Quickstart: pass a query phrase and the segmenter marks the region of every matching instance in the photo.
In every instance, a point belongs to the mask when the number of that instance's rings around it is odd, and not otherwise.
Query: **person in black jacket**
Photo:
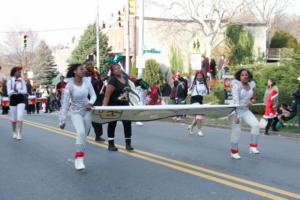
[[[294,97],[297,110],[298,122],[298,128],[300,132],[300,76],[296,79],[299,81],[299,85],[297,91],[296,90],[293,94],[293,98]]]
[[[167,80],[164,80],[163,83],[160,88],[162,98],[162,102],[163,104],[167,104],[168,103],[167,100],[169,97],[171,93],[172,88],[171,87],[168,83]]]
[[[91,82],[96,94],[97,98],[93,106],[102,106],[105,90],[105,86],[102,80],[101,79],[100,74],[94,69],[92,61],[87,61],[86,64],[86,75],[87,77],[91,77]],[[95,134],[95,141],[98,142],[103,142],[106,140],[102,138],[103,133],[103,129],[102,124],[96,122],[92,122],[92,124]]]

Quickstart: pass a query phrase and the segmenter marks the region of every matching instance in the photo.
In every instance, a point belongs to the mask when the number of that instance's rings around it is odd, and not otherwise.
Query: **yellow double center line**
[[[140,150],[136,150],[133,152],[127,152],[122,145],[116,145],[120,148],[119,152],[124,154],[144,160],[169,168],[179,171],[208,180],[214,182],[228,186],[236,189],[244,191],[270,199],[282,200],[289,198],[300,199],[300,194],[294,193],[277,188],[251,181],[240,178],[208,169],[195,165],[176,160],[169,158],[146,152]],[[64,130],[51,126],[26,120],[25,123],[31,126],[46,130],[62,135],[69,137],[74,138],[76,137],[74,133],[70,131]],[[107,143],[96,143],[93,139],[88,137],[87,142],[102,148],[107,148]]]

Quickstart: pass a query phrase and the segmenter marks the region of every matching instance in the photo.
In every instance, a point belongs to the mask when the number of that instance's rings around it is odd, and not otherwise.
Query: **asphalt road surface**
[[[133,126],[133,144],[135,151],[130,153],[124,150],[124,138],[122,125],[118,125],[116,137],[116,143],[120,145],[119,152],[108,152],[106,143],[97,143],[93,141],[93,131],[89,137],[85,160],[86,170],[78,172],[74,168],[73,159],[75,138],[73,126],[69,121],[65,130],[58,129],[58,118],[56,114],[42,114],[38,115],[25,116],[26,122],[23,129],[23,141],[13,140],[11,136],[11,126],[7,116],[0,116],[0,200],[93,200],[97,199],[118,200],[191,200],[226,199],[230,200],[253,199],[300,199],[300,139],[275,136],[261,136],[259,146],[262,153],[258,155],[252,155],[248,154],[249,133],[244,132],[241,138],[240,147],[241,160],[231,160],[229,152],[229,136],[230,130],[204,127],[203,131],[205,136],[188,135],[184,124],[158,121],[145,123],[144,126]],[[104,126],[104,137],[106,138],[106,126]]]

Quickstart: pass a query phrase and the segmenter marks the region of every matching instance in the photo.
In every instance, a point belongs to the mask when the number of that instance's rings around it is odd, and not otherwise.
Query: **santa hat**
[[[203,76],[203,74],[202,70],[197,70],[196,72],[197,76],[198,74],[202,74]]]

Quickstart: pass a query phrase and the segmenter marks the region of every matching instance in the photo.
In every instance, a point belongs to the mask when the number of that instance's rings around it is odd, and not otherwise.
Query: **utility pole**
[[[138,44],[139,44],[138,49],[138,78],[142,78],[143,74],[144,62],[144,0],[140,0],[139,13],[139,30],[138,35],[139,39]]]
[[[99,47],[100,49],[99,45],[100,47],[99,40],[99,6],[97,6],[97,12],[96,27],[96,65],[98,72],[100,68],[100,56]]]
[[[130,29],[130,15],[129,4],[129,0],[126,1],[125,10],[125,28],[125,53],[126,57],[125,68],[127,74],[129,74],[130,62]]]

